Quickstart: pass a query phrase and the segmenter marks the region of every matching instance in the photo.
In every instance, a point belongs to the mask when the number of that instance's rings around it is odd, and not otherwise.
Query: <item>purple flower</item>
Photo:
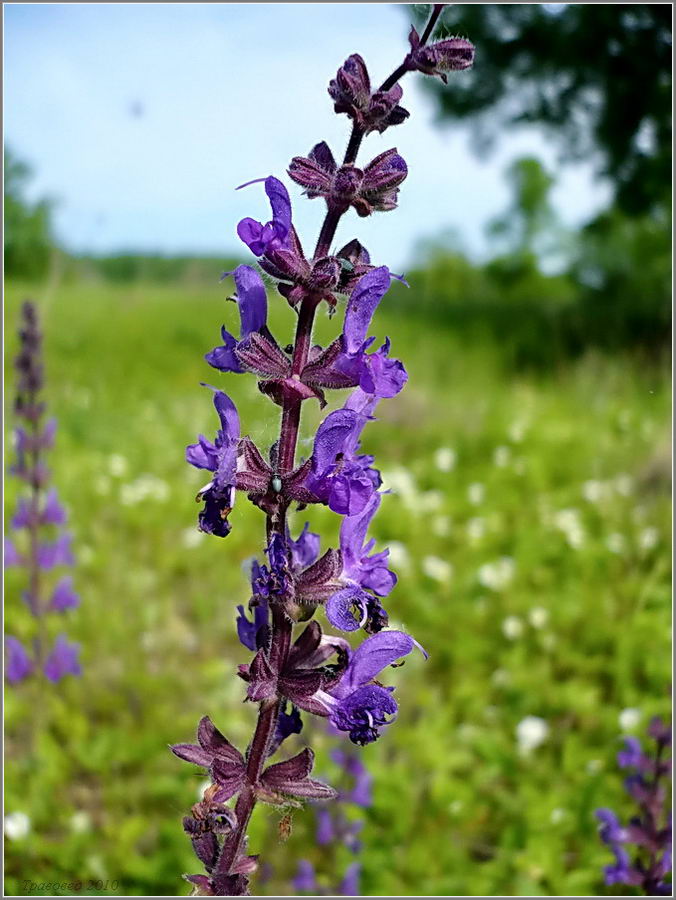
[[[5,567],[23,565],[24,563],[24,558],[18,551],[13,541],[9,537],[4,537],[4,563]]]
[[[61,634],[57,638],[53,648],[46,660],[44,666],[44,674],[51,681],[56,683],[62,678],[69,674],[77,676],[81,675],[82,670],[78,660],[80,648],[79,644],[69,642],[65,635]]]
[[[317,884],[314,866],[309,860],[299,860],[297,872],[293,880],[293,886],[298,891],[314,892],[317,888]]]
[[[366,395],[358,389],[348,399],[344,407],[329,414],[319,428],[315,438],[311,463],[311,470],[306,481],[306,487],[323,503],[338,514],[353,516],[361,513],[381,482],[380,473],[371,467],[374,457],[357,454],[361,432],[379,399]]]
[[[65,524],[67,518],[65,509],[59,502],[57,492],[54,488],[48,492],[41,515],[42,524],[59,525]]]
[[[323,808],[316,811],[316,830],[315,835],[318,844],[323,846],[329,844],[335,839],[336,835],[331,814],[327,809]]]
[[[273,250],[285,249],[288,245],[291,228],[291,204],[288,192],[282,182],[272,176],[265,179],[258,179],[241,186],[246,186],[260,180],[264,181],[266,193],[270,201],[272,212],[272,220],[264,225],[252,218],[245,218],[240,221],[237,227],[237,233],[240,238],[256,256],[262,256]]]
[[[384,152],[369,163],[363,170],[351,164],[338,167],[327,144],[323,141],[312,149],[308,157],[293,157],[287,174],[296,182],[306,188],[305,194],[310,198],[323,197],[334,207],[346,211],[351,205],[362,218],[376,211],[387,211],[396,208],[399,186],[407,176],[408,170],[404,159],[393,149]]]
[[[348,732],[352,743],[363,745],[375,741],[380,735],[379,729],[390,722],[397,712],[398,706],[392,695],[393,688],[387,688],[372,683],[381,670],[411,652],[416,643],[410,636],[402,632],[393,630],[380,632],[366,639],[351,656],[340,681],[327,691],[319,690],[315,697],[328,711],[331,722],[338,730]]]
[[[48,570],[59,565],[74,565],[74,559],[71,547],[72,540],[72,536],[68,534],[62,534],[53,542],[42,543],[38,546],[37,555],[37,562],[41,569]]]
[[[19,640],[12,636],[5,636],[5,674],[8,680],[11,684],[15,684],[27,677],[33,671],[34,665],[28,654]]]
[[[333,761],[344,769],[346,773],[354,778],[354,784],[352,790],[340,793],[340,799],[345,802],[353,803],[366,809],[372,805],[372,789],[373,777],[360,758],[347,753],[340,748],[335,748],[330,754]]]
[[[289,558],[289,554],[284,539],[278,534],[273,534],[265,551],[268,558],[268,565],[260,565],[255,562],[252,568],[252,585],[254,596],[260,602],[266,603],[270,600],[283,599],[289,594],[292,582]]]
[[[299,709],[285,700],[281,705],[275,732],[268,754],[269,756],[273,755],[286,738],[294,734],[300,734],[303,728],[303,724]],[[290,712],[286,711],[290,705]]]
[[[54,588],[50,601],[50,608],[58,612],[63,612],[69,609],[77,607],[80,601],[79,595],[73,590],[73,580],[72,576],[63,576],[57,583]]]
[[[408,377],[402,362],[389,358],[390,343],[388,338],[378,351],[370,354],[366,352],[375,339],[366,337],[373,315],[380,301],[389,288],[392,276],[387,267],[383,266],[370,270],[357,281],[347,304],[342,335],[306,366],[303,371],[303,382],[319,387],[359,387],[366,393],[381,398],[394,397],[403,387]]]
[[[474,61],[475,49],[473,45],[465,39],[457,37],[446,39],[424,47],[420,47],[420,37],[413,26],[408,36],[411,49],[406,60],[410,70],[416,69],[424,74],[438,75],[444,83],[448,83],[445,72],[465,69],[472,66]]]
[[[403,94],[402,88],[397,84],[386,91],[371,92],[370,78],[363,58],[358,54],[352,54],[345,62],[338,71],[335,79],[331,80],[328,91],[334,102],[335,113],[345,113],[354,120],[355,125],[366,133],[376,130],[382,133],[387,127],[399,124],[410,115],[399,103]]]
[[[642,764],[644,760],[641,744],[638,738],[632,737],[624,737],[625,749],[617,753],[617,761],[620,766],[624,768],[629,767],[642,768]]]
[[[214,443],[209,442],[203,435],[199,435],[197,443],[190,445],[186,448],[186,460],[194,466],[214,472],[214,478],[198,493],[198,498],[204,501],[205,505],[199,516],[199,526],[201,531],[224,537],[230,532],[231,526],[227,519],[235,501],[235,492],[238,444],[240,432],[239,417],[235,406],[231,399],[222,391],[212,388],[214,392],[214,405],[220,418],[221,428],[217,432]]]
[[[309,523],[306,522],[302,531],[297,540],[293,541],[290,537],[287,537],[287,541],[290,551],[292,564],[295,570],[300,570],[305,569],[314,563],[319,558],[320,544],[320,536],[315,533],[309,532]]]
[[[267,300],[265,288],[259,275],[252,267],[241,265],[232,272],[237,289],[237,302],[241,323],[239,341],[223,327],[221,331],[224,344],[217,347],[205,356],[206,361],[215,368],[225,372],[243,373],[245,369],[237,355],[237,351],[249,338],[252,334],[266,329],[267,311]]]
[[[257,641],[257,636],[262,629],[267,627],[269,615],[268,604],[265,599],[257,599],[253,609],[253,621],[248,620],[243,605],[237,605],[238,616],[236,622],[239,640],[246,648],[254,652],[261,646]],[[260,565],[254,561],[252,572],[252,579],[259,579]]]
[[[343,878],[338,888],[339,895],[344,896],[359,896],[359,880],[361,872],[361,864],[358,862],[353,862],[347,869]]]
[[[361,627],[372,633],[382,630],[388,623],[387,615],[374,594],[380,597],[387,596],[396,584],[396,575],[387,568],[388,549],[369,556],[375,542],[374,538],[365,544],[367,529],[381,502],[381,494],[373,493],[360,515],[346,516],[341,524],[340,542],[343,565],[341,580],[346,586],[332,596],[326,604],[327,618],[333,626],[346,631],[354,631]]]

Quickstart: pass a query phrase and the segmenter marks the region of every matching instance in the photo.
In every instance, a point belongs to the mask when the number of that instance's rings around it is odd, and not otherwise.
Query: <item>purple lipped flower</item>
[[[624,740],[625,745],[624,750],[619,751],[617,755],[617,761],[619,766],[623,768],[632,767],[639,769],[644,768],[643,764],[645,759],[640,740],[635,737],[625,737]]]
[[[80,676],[82,671],[78,658],[80,650],[80,644],[68,641],[66,635],[62,634],[57,637],[53,648],[44,663],[44,674],[51,681],[55,683],[67,675]]]
[[[315,871],[313,864],[307,860],[299,860],[298,867],[296,874],[293,879],[293,886],[298,891],[314,892],[317,888],[317,883]]]
[[[467,40],[459,37],[448,38],[423,47],[420,46],[420,36],[413,26],[408,36],[411,50],[406,59],[409,70],[416,70],[429,75],[438,75],[444,83],[448,83],[445,72],[462,70],[472,66],[474,61],[475,51],[474,45]]]
[[[238,637],[241,643],[248,649],[255,652],[260,645],[257,641],[257,637],[263,628],[267,628],[269,618],[268,605],[266,600],[259,600],[253,608],[253,621],[249,620],[242,605],[237,606],[238,615],[236,621]],[[261,567],[256,563],[254,564],[259,571]]]
[[[51,525],[63,525],[67,520],[67,515],[65,510],[58,500],[58,495],[56,489],[52,488],[48,493],[43,507],[41,513],[41,523]]]
[[[380,398],[367,395],[358,388],[347,400],[343,408],[330,413],[318,428],[314,443],[310,471],[306,480],[306,487],[323,503],[338,514],[351,516],[360,514],[381,483],[380,473],[372,467],[373,456],[357,454],[361,432]]]
[[[256,220],[249,218],[242,219],[237,226],[237,233],[240,238],[256,256],[262,256],[271,250],[284,249],[288,246],[288,240],[291,228],[291,204],[289,194],[282,182],[272,176],[262,179],[257,179],[240,187],[260,181],[264,182],[265,190],[270,202],[272,213],[272,219],[264,225]]]
[[[266,331],[267,311],[267,299],[265,287],[258,273],[251,266],[239,265],[232,274],[237,288],[237,302],[241,323],[239,341],[222,326],[221,333],[224,345],[215,348],[205,356],[206,361],[215,368],[225,372],[243,373],[245,369],[236,352],[254,333]]]
[[[338,730],[348,732],[352,743],[363,745],[375,741],[380,735],[380,728],[390,723],[399,709],[392,695],[393,688],[386,688],[372,682],[382,670],[410,653],[417,644],[410,636],[402,632],[393,630],[380,632],[366,639],[351,656],[339,682],[327,691],[319,690],[314,698],[328,710],[331,722]]]
[[[346,306],[342,335],[322,352],[312,358],[303,370],[302,377],[304,382],[319,387],[359,387],[366,393],[381,398],[394,397],[403,387],[408,377],[402,362],[389,358],[390,343],[388,338],[377,352],[366,353],[375,339],[366,337],[377,306],[389,288],[392,276],[386,266],[372,268],[357,281]]]
[[[322,808],[317,810],[316,817],[316,826],[315,835],[317,843],[322,846],[328,845],[334,841],[336,834],[331,814],[328,809]]]
[[[66,533],[59,535],[55,541],[40,543],[37,550],[37,562],[41,569],[48,570],[60,565],[72,566],[75,562],[71,547],[72,536]]]
[[[275,732],[267,755],[271,756],[275,753],[284,740],[294,734],[300,734],[303,728],[303,724],[299,709],[285,699],[280,708]]]
[[[329,84],[328,92],[334,102],[335,113],[346,113],[365,134],[375,130],[382,132],[388,127],[402,123],[409,115],[408,111],[399,105],[403,92],[402,88],[397,84],[385,91],[380,90],[372,93],[370,80],[365,62],[359,54],[352,54],[339,69],[335,78]]]
[[[17,549],[14,542],[10,538],[6,537],[4,539],[4,564],[6,567],[24,565],[24,559]]]
[[[77,607],[80,602],[80,598],[73,588],[73,580],[72,576],[63,576],[56,584],[52,593],[50,601],[50,608],[55,611],[62,612]]]
[[[235,502],[235,493],[238,445],[240,433],[239,417],[235,406],[231,399],[222,391],[212,388],[214,392],[214,405],[220,418],[221,428],[217,431],[214,444],[207,440],[203,435],[199,435],[197,443],[190,445],[186,448],[186,460],[194,466],[214,472],[214,478],[198,493],[198,500],[203,500],[205,505],[199,516],[199,526],[202,531],[222,537],[228,536],[231,526],[227,518]]]
[[[309,531],[309,523],[306,522],[302,531],[297,540],[293,540],[288,536],[287,541],[291,555],[291,561],[294,568],[299,571],[310,566],[318,559],[320,550],[320,536]]]
[[[369,556],[375,544],[374,538],[365,544],[368,527],[381,502],[381,494],[374,493],[361,513],[355,516],[346,516],[341,524],[340,543],[343,566],[341,581],[345,586],[326,602],[326,616],[333,626],[346,631],[354,631],[361,627],[371,634],[381,630],[388,625],[388,618],[378,599],[388,595],[397,583],[396,575],[387,567],[388,549]]]
[[[338,888],[339,895],[344,896],[359,896],[359,883],[361,871],[361,864],[358,862],[354,862],[349,865],[341,882]]]
[[[16,638],[12,636],[5,636],[5,674],[8,680],[12,684],[16,684],[31,674],[34,668],[34,664],[21,642]]]
[[[339,799],[344,802],[348,802],[364,808],[372,806],[372,791],[373,777],[359,757],[348,753],[341,748],[335,748],[330,753],[331,759],[355,780],[351,790],[341,792]]]

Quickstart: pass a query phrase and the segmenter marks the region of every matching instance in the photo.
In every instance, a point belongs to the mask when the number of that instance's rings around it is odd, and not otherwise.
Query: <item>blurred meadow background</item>
[[[377,312],[371,333],[390,337],[411,378],[401,396],[383,403],[363,439],[391,491],[372,527],[380,548],[387,546],[400,581],[388,604],[392,625],[411,632],[430,653],[386,675],[401,701],[398,722],[361,754],[374,778],[374,803],[364,816],[361,891],[364,895],[616,895],[602,883],[609,852],[598,839],[594,808],[609,805],[624,819],[632,813],[615,760],[622,734],[640,735],[653,714],[670,718],[670,534],[671,5],[517,5],[455,6],[444,12],[444,28],[477,44],[475,68],[452,76],[448,87],[408,75],[402,86],[411,121],[365,143],[362,160],[395,144],[410,165],[397,212],[342,222],[337,245],[360,236],[376,260],[406,274],[410,289],[395,284]],[[204,479],[184,463],[184,446],[217,425],[204,380],[226,389],[239,407],[244,431],[265,448],[276,438],[277,412],[248,376],[221,376],[202,360],[237,316],[220,273],[250,259],[236,240],[234,226],[243,215],[267,218],[262,190],[232,191],[248,178],[283,174],[289,158],[324,138],[340,150],[347,137],[347,121],[333,115],[325,86],[348,54],[359,51],[380,80],[405,54],[408,21],[424,18],[426,8],[383,5],[5,5],[6,464],[12,461],[15,334],[20,302],[31,296],[43,319],[48,405],[60,424],[50,463],[75,536],[75,579],[82,606],[68,614],[67,632],[81,644],[83,677],[6,686],[5,752],[6,894],[26,894],[25,881],[102,881],[101,894],[187,895],[181,873],[198,871],[180,819],[197,799],[205,778],[171,756],[166,744],[192,739],[197,721],[206,712],[235,743],[247,744],[255,715],[233,670],[248,657],[235,638],[235,606],[248,600],[246,565],[261,546],[263,516],[241,499],[225,542],[197,532],[194,496]],[[326,887],[351,860],[315,845],[312,810],[298,810],[287,842],[280,840],[277,812],[259,807],[250,830],[251,846],[272,868],[252,886],[255,894],[286,894],[299,857],[311,858]],[[6,572],[5,631],[30,641],[32,620],[21,599],[23,571]],[[317,772],[331,779],[337,771],[328,754],[338,741],[310,723],[287,747],[318,749]],[[323,210],[289,183],[301,239],[312,245]],[[270,287],[270,325],[281,341],[292,334],[294,314]],[[316,507],[293,521],[336,535],[336,516]],[[306,403],[301,454],[320,414]],[[321,315],[316,338],[326,343],[339,325]],[[6,478],[7,514],[13,515],[19,485]]]

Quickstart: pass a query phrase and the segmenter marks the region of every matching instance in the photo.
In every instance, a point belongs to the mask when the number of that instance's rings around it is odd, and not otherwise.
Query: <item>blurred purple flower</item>
[[[69,674],[79,676],[82,672],[78,659],[80,648],[79,644],[69,642],[65,635],[61,634],[57,638],[53,648],[46,660],[44,666],[44,674],[51,681],[56,683],[62,678]]]
[[[28,654],[19,640],[12,636],[5,636],[5,674],[8,680],[12,684],[16,684],[28,676],[33,671],[34,665]]]

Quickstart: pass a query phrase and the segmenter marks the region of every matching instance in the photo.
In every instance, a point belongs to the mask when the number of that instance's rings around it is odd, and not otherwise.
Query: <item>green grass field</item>
[[[467,347],[442,329],[389,318],[384,302],[371,333],[390,336],[411,377],[405,392],[379,407],[379,420],[365,431],[364,449],[375,453],[391,495],[384,500],[372,534],[390,547],[401,580],[387,603],[393,625],[410,631],[429,651],[387,675],[400,700],[400,719],[362,754],[375,778],[375,803],[364,815],[363,894],[557,895],[616,894],[603,886],[600,868],[611,860],[596,836],[595,807],[610,806],[626,819],[631,810],[615,760],[624,721],[639,735],[653,714],[670,715],[670,587],[669,372],[620,357],[587,356],[573,366],[536,377],[503,372],[489,347]],[[224,315],[233,327],[235,310],[223,302],[228,288],[74,285],[46,290],[11,284],[7,292],[7,358],[12,359],[19,301],[33,295],[43,315],[50,406],[60,425],[52,461],[55,481],[70,512],[78,563],[74,574],[83,605],[68,616],[67,632],[82,643],[83,677],[52,685],[27,682],[6,690],[6,810],[30,816],[30,834],[6,843],[6,893],[26,894],[26,882],[101,880],[101,893],[140,895],[190,893],[180,874],[199,871],[180,821],[196,798],[204,776],[170,755],[166,744],[191,739],[199,717],[207,712],[230,738],[244,747],[256,717],[233,670],[249,656],[235,639],[234,608],[249,597],[242,565],[261,548],[263,515],[241,499],[232,516],[233,532],[225,541],[197,533],[194,495],[205,479],[184,463],[184,447],[201,431],[212,438],[217,420],[203,380],[222,386],[237,402],[245,431],[266,448],[276,437],[279,410],[259,394],[252,376],[220,376],[201,359],[216,342]],[[276,874],[253,893],[284,894],[299,857],[311,857],[328,884],[336,880],[312,838],[312,811],[297,811],[287,843],[278,842],[275,810],[259,807],[251,831],[251,852],[262,852]],[[21,601],[22,573],[12,568],[6,578],[6,630],[29,639],[33,623]],[[529,752],[517,741],[517,726],[532,715],[548,727],[543,742]],[[331,778],[330,739],[314,728],[318,772]],[[292,328],[293,316],[280,298],[271,298],[273,330]],[[334,536],[338,518],[322,507],[307,515],[312,525]],[[302,453],[320,412],[306,404]],[[325,339],[339,324],[322,318],[318,336]],[[10,512],[19,485],[6,480]],[[287,747],[303,747],[302,734]]]

